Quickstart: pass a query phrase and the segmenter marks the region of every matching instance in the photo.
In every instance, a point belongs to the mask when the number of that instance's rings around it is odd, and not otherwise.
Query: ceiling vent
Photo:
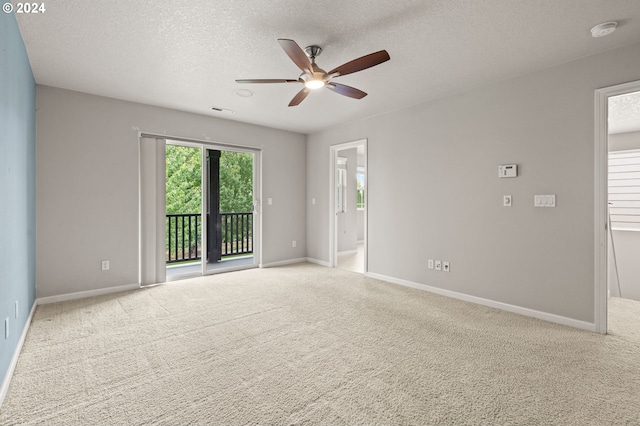
[[[234,114],[235,112],[235,111],[223,108],[215,107],[211,107],[211,110],[215,112],[230,114]]]

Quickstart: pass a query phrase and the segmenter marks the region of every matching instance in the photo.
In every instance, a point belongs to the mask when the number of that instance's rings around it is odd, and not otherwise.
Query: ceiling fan
[[[339,94],[360,100],[368,94],[355,88],[342,84],[331,82],[333,78],[357,72],[381,64],[391,58],[385,49],[353,60],[326,72],[314,62],[323,50],[318,46],[309,46],[303,51],[295,41],[288,39],[277,39],[281,46],[290,59],[302,70],[302,74],[296,79],[240,79],[235,81],[239,83],[301,83],[305,86],[294,97],[289,104],[290,107],[298,105],[306,98],[310,91],[325,87]]]

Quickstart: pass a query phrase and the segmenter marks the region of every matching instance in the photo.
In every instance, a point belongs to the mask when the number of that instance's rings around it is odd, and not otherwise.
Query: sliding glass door
[[[222,269],[236,268],[257,265],[255,252],[255,196],[255,153],[236,151],[206,149],[207,163],[207,189],[205,198],[207,209],[207,256],[206,271],[214,271]]]
[[[260,151],[246,150],[229,147],[167,140],[166,155],[166,259],[168,279],[254,267],[258,265],[259,222],[256,218],[256,190],[259,174],[256,166]]]

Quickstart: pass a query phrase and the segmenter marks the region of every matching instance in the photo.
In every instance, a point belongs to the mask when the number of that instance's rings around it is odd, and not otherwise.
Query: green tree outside
[[[222,151],[220,161],[220,212],[251,212],[253,205],[253,157],[251,154],[238,152]]]
[[[201,214],[202,192],[201,181],[202,171],[201,150],[197,148],[167,144],[166,149],[166,214]],[[220,213],[230,213],[253,212],[253,155],[246,153],[222,151],[220,159]],[[171,226],[173,239],[171,248],[169,248],[169,238],[167,238],[167,259],[178,259],[188,257],[187,251],[194,256],[198,246],[202,229],[201,223],[196,227],[194,218],[190,236],[187,225],[182,225],[183,218],[167,218],[167,233]],[[185,249],[182,253],[182,231],[185,226]],[[245,229],[236,231],[243,235],[251,230]],[[187,238],[190,237],[192,247],[188,247]],[[241,235],[231,237],[235,240]],[[178,235],[173,234],[178,228]]]
[[[200,213],[202,204],[201,177],[201,170],[202,170],[200,149],[191,147],[172,145],[167,144],[166,147],[166,210],[167,214]]]
[[[201,178],[202,167],[200,149],[174,145],[166,145],[166,210],[168,214],[200,213],[202,201]],[[253,158],[251,154],[238,152],[222,151],[220,159],[220,212],[251,212],[253,204]]]

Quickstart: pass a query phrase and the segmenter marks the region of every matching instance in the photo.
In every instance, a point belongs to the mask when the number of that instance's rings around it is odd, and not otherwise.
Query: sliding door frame
[[[165,139],[166,144],[196,148],[201,150],[201,188],[202,192],[201,217],[202,228],[201,243],[201,276],[218,273],[259,267],[262,263],[262,216],[261,211],[262,189],[262,148],[198,140],[162,135],[152,134],[140,132],[139,138],[154,138]],[[206,237],[207,233],[206,208],[208,193],[206,174],[206,149],[233,152],[249,153],[253,155],[253,211],[254,215],[253,222],[253,263],[249,265],[211,270],[207,270],[206,265],[207,241]],[[178,280],[187,276],[179,275]]]

